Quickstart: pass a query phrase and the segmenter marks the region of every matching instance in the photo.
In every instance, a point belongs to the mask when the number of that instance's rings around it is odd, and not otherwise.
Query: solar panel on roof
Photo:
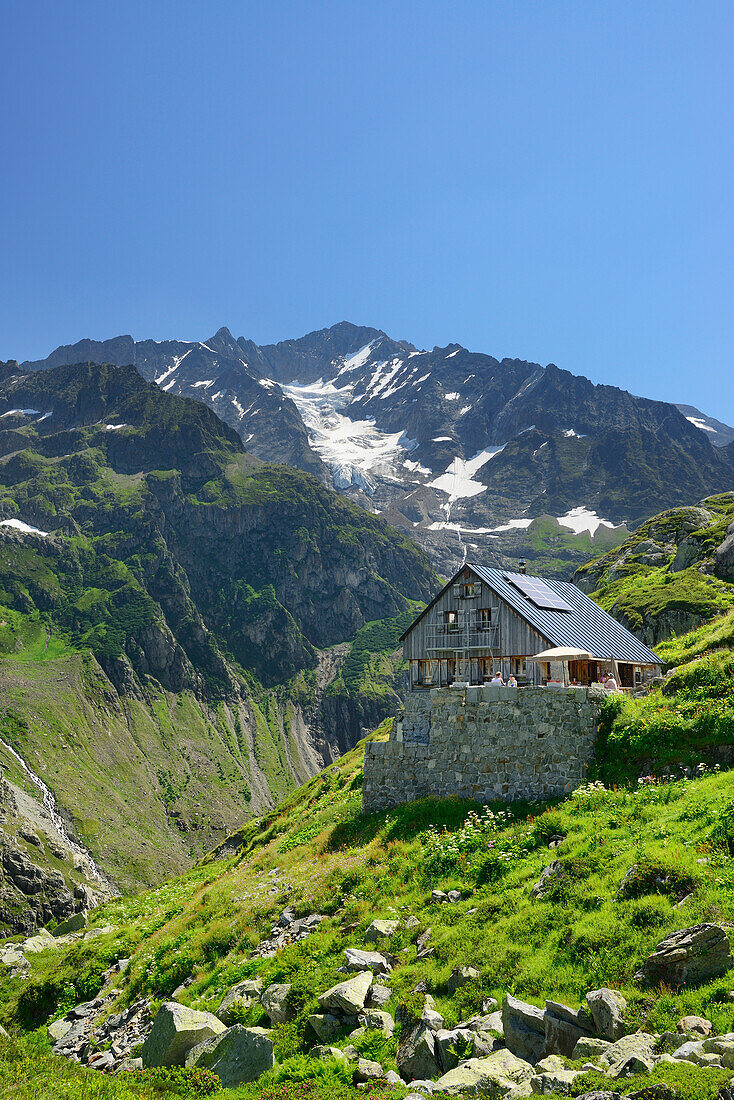
[[[569,603],[556,593],[541,579],[520,574],[513,574],[503,573],[504,578],[512,584],[528,599],[536,606],[540,608],[570,612],[574,609]]]

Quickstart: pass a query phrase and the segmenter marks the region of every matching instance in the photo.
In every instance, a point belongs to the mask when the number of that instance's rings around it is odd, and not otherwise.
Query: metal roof
[[[468,562],[464,567],[472,570],[533,628],[549,641],[560,647],[572,647],[591,651],[597,658],[640,664],[661,664],[660,659],[634,635],[597,605],[573,583],[549,578],[541,578],[547,586],[571,605],[572,611],[553,610],[537,607],[511,582],[515,578],[519,580],[526,575],[493,568],[487,568]]]

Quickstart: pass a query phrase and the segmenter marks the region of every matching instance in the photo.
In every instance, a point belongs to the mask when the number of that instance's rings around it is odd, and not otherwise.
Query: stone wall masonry
[[[604,689],[597,688],[511,688],[500,685],[471,686],[455,685],[408,696],[404,714],[395,719],[390,741],[366,743],[363,791],[363,812],[374,812],[423,797],[459,797],[481,802],[523,799],[540,800],[565,795],[582,783],[594,750]]]

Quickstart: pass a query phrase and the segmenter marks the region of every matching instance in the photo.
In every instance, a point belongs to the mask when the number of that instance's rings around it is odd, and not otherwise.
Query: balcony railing
[[[469,625],[463,625],[454,626],[442,624],[428,628],[426,643],[428,652],[445,651],[449,652],[474,649],[478,650],[497,649],[500,643],[500,632],[498,623],[482,625],[474,623]]]

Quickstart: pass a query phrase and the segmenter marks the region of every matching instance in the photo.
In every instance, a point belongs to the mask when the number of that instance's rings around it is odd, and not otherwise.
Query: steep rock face
[[[585,592],[591,593],[603,606],[651,645],[701,625],[734,605],[734,537],[734,493],[724,493],[701,501],[699,505],[665,511],[645,523],[619,547],[577,570],[574,579]]]
[[[9,407],[1,429],[0,503],[8,517],[19,516],[42,533],[3,527],[2,538],[21,543],[26,554],[0,553],[13,599],[64,616],[64,626],[84,634],[111,677],[124,676],[123,654],[138,675],[153,675],[169,690],[213,688],[230,691],[233,681],[220,647],[225,644],[238,661],[273,683],[315,664],[315,649],[347,638],[367,620],[393,614],[406,606],[406,596],[426,598],[435,582],[430,566],[413,542],[308,476],[288,468],[263,466],[246,454],[238,437],[203,405],[170,395],[141,380],[133,369],[85,364],[29,374],[10,364],[0,370],[0,410]],[[91,585],[111,594],[88,605],[69,605],[68,592]],[[60,574],[66,602],[60,608],[51,578]],[[83,540],[69,544],[66,532],[72,530]],[[38,584],[39,571],[47,573],[48,583]]]

